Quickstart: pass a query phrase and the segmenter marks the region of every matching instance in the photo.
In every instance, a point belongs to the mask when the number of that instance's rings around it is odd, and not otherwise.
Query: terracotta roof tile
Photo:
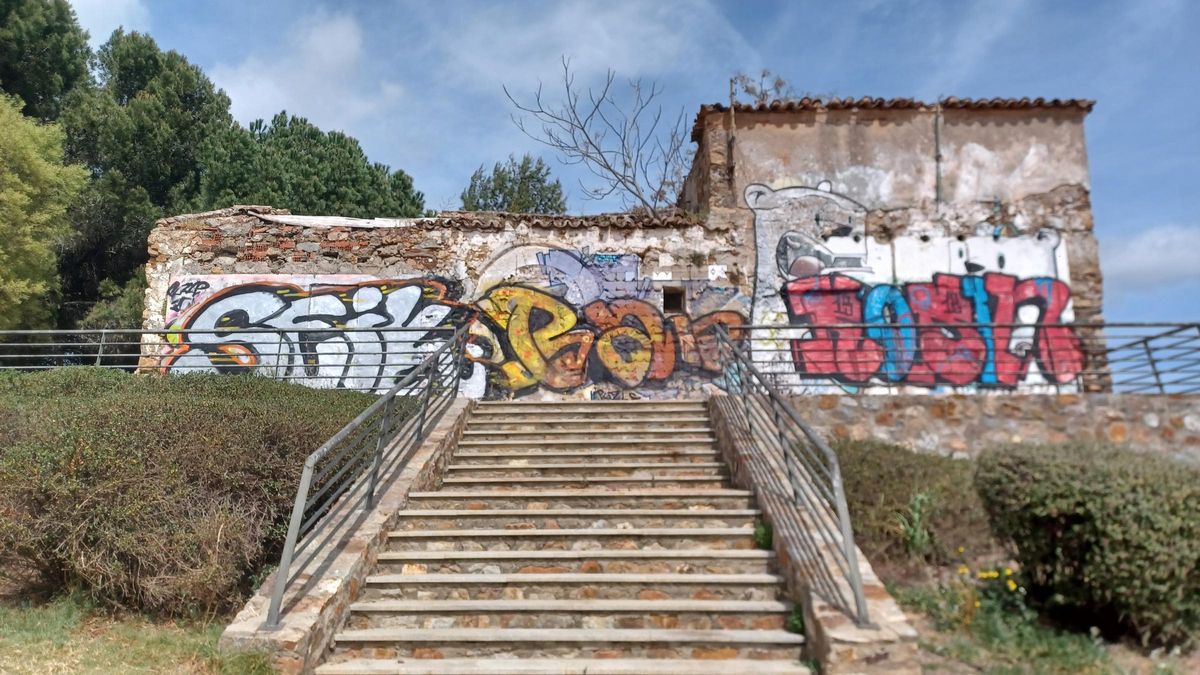
[[[894,98],[888,99],[867,97],[855,98],[849,97],[841,98],[835,97],[826,99],[805,97],[801,99],[754,104],[738,102],[733,105],[734,113],[750,113],[861,109],[866,110],[931,110],[940,104],[943,109],[1008,110],[1049,108],[1054,109],[1077,109],[1090,113],[1096,101],[1086,99],[1004,98],[977,99],[950,97],[934,103],[923,102],[910,98]],[[710,114],[728,112],[729,105],[717,103],[702,105],[696,117],[691,140],[699,142],[702,120]]]

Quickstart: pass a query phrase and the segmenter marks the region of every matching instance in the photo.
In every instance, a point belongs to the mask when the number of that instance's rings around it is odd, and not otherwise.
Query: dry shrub
[[[18,577],[33,578],[48,590],[80,590],[103,604],[173,615],[220,611],[238,604],[255,576],[277,557],[304,458],[373,400],[370,395],[341,391],[322,391],[255,377],[192,375],[181,377],[137,376],[91,368],[69,368],[39,373],[0,376],[0,566]]]
[[[1195,645],[1200,639],[1200,468],[1166,458],[1103,445],[1027,446],[993,448],[980,456],[976,484],[997,534],[1014,543],[1030,596],[1050,609],[1110,630],[1123,630],[1135,636],[1145,645]]]
[[[906,540],[902,519],[913,520],[912,507],[915,500],[928,504],[920,520],[929,537],[928,562],[943,564],[964,557],[958,551],[961,546],[967,557],[975,558],[997,553],[1000,549],[990,532],[986,513],[976,493],[972,479],[974,467],[970,461],[910,451],[904,447],[879,441],[838,440],[833,444],[843,476],[846,496],[857,543],[871,561],[902,566],[913,562],[910,542]]]

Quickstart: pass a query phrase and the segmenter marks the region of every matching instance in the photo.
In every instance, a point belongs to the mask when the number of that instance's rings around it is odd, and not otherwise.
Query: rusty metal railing
[[[747,439],[755,490],[762,497],[773,524],[789,547],[788,556],[801,570],[814,591],[853,618],[860,625],[869,625],[870,620],[838,458],[825,441],[808,426],[788,400],[756,368],[742,344],[734,343],[723,329],[718,329],[716,336],[724,368],[726,392],[740,401],[743,430]]]

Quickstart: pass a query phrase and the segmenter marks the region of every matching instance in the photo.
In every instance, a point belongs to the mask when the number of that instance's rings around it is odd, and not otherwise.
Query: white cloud
[[[1106,287],[1110,292],[1143,289],[1186,281],[1200,281],[1200,225],[1163,225],[1149,228],[1135,234],[1123,237],[1112,237],[1101,241],[1101,258]]]
[[[70,0],[81,26],[89,32],[91,46],[95,48],[107,41],[113,31],[121,26],[128,30],[146,31],[150,27],[149,10],[141,0]]]
[[[933,51],[935,61],[938,65],[928,77],[920,89],[922,95],[930,98],[938,96],[952,95],[970,79],[980,64],[1003,50],[1001,39],[1014,28],[1028,5],[1028,0],[988,0],[963,8],[963,19],[952,27],[952,35],[945,49]]]
[[[690,2],[650,2],[627,0],[599,3],[574,0],[547,4],[472,5],[472,12],[442,21],[430,21],[439,34],[437,42],[444,51],[444,66],[450,76],[471,86],[498,92],[503,83],[522,91],[533,86],[540,77],[549,86],[557,83],[562,55],[569,57],[580,84],[592,83],[611,68],[621,77],[658,76],[668,73],[685,74],[708,71],[719,79],[744,59],[755,60],[753,48],[711,3],[698,0]]]
[[[402,97],[404,90],[400,83],[388,80],[371,80],[366,74],[367,48],[363,30],[356,19],[348,15],[320,11],[295,22],[285,38],[264,54],[251,54],[239,63],[218,65],[211,69],[211,77],[231,98],[233,116],[244,124],[259,118],[269,119],[281,110],[306,117],[322,128],[349,131],[358,122],[376,117]]]

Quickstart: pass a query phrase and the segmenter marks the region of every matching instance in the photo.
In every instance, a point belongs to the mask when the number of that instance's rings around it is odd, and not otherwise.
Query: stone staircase
[[[491,673],[608,675],[686,673],[691,675],[802,674],[810,672],[798,662],[804,637],[783,629],[792,606],[782,600],[782,579],[773,573],[773,553],[755,549],[752,534],[757,515],[749,492],[730,488],[727,469],[715,446],[705,402],[596,402],[480,403],[473,412],[439,491],[413,494],[372,575],[368,577],[326,662],[316,669],[322,675]]]

